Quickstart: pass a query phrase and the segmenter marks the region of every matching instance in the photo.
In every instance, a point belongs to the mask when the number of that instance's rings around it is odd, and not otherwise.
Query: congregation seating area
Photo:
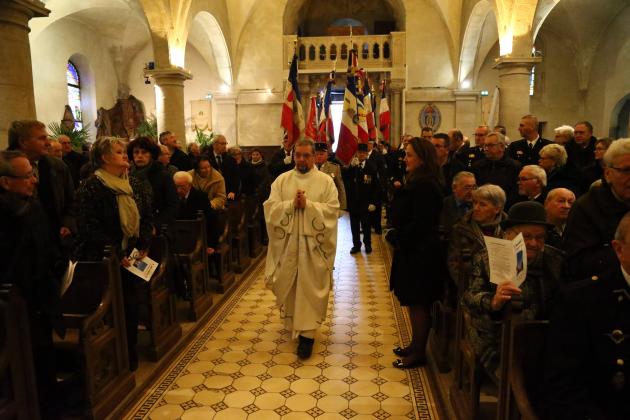
[[[263,250],[265,228],[259,210],[261,203],[257,196],[242,197],[217,213],[217,220],[207,222],[201,212],[196,220],[177,220],[169,233],[165,227],[152,239],[148,256],[160,264],[150,281],[138,284],[139,328],[138,350],[140,357],[139,370],[131,371],[128,357],[119,259],[107,249],[101,262],[77,262],[71,284],[61,298],[61,324],[65,333],[53,332],[53,342],[57,367],[57,379],[65,393],[63,400],[73,405],[67,408],[64,418],[91,419],[115,418],[117,413],[160,372],[160,368],[184,346],[214,310],[247,273]],[[25,355],[31,354],[28,321],[24,302],[16,288],[3,284],[0,288],[0,321],[3,326],[0,335],[0,419],[31,420],[46,418],[38,410],[33,359]],[[214,253],[207,255],[206,222],[218,223],[222,233]]]

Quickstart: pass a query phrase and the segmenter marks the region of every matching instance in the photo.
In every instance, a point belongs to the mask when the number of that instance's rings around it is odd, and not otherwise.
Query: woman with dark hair
[[[160,148],[154,141],[147,137],[139,137],[129,143],[127,150],[129,161],[133,162],[130,169],[130,175],[148,183],[152,191],[152,216],[154,226],[158,231],[163,224],[170,226],[174,223],[176,218],[178,201],[174,184],[166,168],[157,160],[161,152]]]
[[[211,207],[216,210],[225,208],[226,194],[226,188],[224,178],[217,170],[213,169],[208,157],[203,155],[196,161],[195,168],[187,172],[193,177],[193,187],[207,194]]]
[[[151,193],[140,180],[126,175],[129,167],[125,152],[125,145],[121,140],[113,138],[101,138],[94,143],[91,152],[91,160],[96,169],[94,173],[82,183],[76,193],[78,231],[75,258],[84,261],[102,261],[105,246],[112,247],[121,260],[121,265],[130,266],[129,255],[134,248],[139,250],[142,257],[146,255],[152,235],[151,224]],[[130,368],[134,371],[137,366],[137,354],[136,350],[138,321],[138,308],[137,285],[141,280],[126,270],[121,270],[122,284]]]
[[[259,197],[262,204],[268,197],[270,192],[270,177],[267,165],[260,149],[255,148],[250,151],[250,162],[252,170],[252,174],[255,184],[256,193]]]
[[[392,351],[402,359],[398,359],[392,364],[398,368],[411,368],[424,365],[426,361],[426,344],[431,324],[430,313],[431,304],[440,297],[446,269],[440,249],[438,230],[443,199],[441,191],[440,170],[435,149],[430,141],[415,137],[407,145],[405,151],[406,176],[404,185],[395,191],[391,207],[391,221],[393,228],[387,233],[386,238],[394,248],[390,280],[390,287],[402,305],[407,307],[412,329],[412,338],[408,347],[397,347]]]

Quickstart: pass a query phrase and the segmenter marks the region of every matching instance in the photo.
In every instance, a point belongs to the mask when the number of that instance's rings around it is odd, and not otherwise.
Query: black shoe
[[[366,254],[370,254],[372,251],[372,247],[370,245],[366,245],[365,248],[365,250]]]
[[[392,363],[395,368],[404,369],[410,369],[424,366],[427,362],[426,357],[420,356],[416,357],[410,356],[405,360],[397,359]]]
[[[360,247],[353,246],[350,251],[350,254],[355,254],[360,252]]]
[[[411,349],[408,347],[399,347],[401,346],[397,347],[392,350],[394,354],[400,357],[404,357],[408,356],[411,352]]]
[[[311,356],[314,342],[314,339],[301,336],[298,336],[299,342],[297,349],[298,358],[303,359],[307,359]]]

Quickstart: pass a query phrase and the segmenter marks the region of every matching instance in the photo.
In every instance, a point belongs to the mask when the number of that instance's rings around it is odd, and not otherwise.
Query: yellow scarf
[[[120,177],[111,174],[101,169],[95,170],[95,176],[109,189],[116,195],[119,212],[120,223],[124,236],[123,242],[126,243],[128,238],[135,237],[139,237],[140,217],[136,203],[133,197],[133,192],[127,175],[125,174]]]

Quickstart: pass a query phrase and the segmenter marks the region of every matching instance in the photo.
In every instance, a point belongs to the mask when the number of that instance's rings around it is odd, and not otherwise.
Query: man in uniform
[[[266,260],[265,276],[266,284],[275,294],[286,329],[290,331],[293,338],[299,338],[297,353],[301,359],[310,357],[317,328],[325,319],[332,279],[332,273],[336,250],[337,223],[339,209],[338,192],[331,177],[319,171],[315,166],[315,149],[312,141],[304,139],[297,141],[294,150],[295,168],[280,175],[272,184],[269,199],[263,204],[269,242]]]
[[[538,121],[536,116],[532,115],[526,115],[521,118],[518,129],[523,138],[514,142],[510,143],[508,151],[511,158],[520,162],[522,166],[529,165],[534,165],[538,164],[540,151],[545,145],[553,143],[551,141],[540,137],[538,133]]]
[[[475,144],[473,147],[469,142],[465,142],[456,150],[455,155],[456,159],[461,163],[464,168],[472,168],[473,164],[484,158],[484,146],[486,137],[489,132],[489,126],[481,125],[476,128],[474,133],[475,139]]]
[[[376,210],[370,213],[370,223],[376,234],[379,235],[382,233],[381,219],[382,213],[382,203],[385,198],[386,200],[387,182],[387,166],[384,155],[375,146],[375,140],[370,140],[367,145],[368,147],[368,151],[367,160],[371,162],[377,170],[378,180],[377,184],[379,191],[374,203],[376,207]]]
[[[376,210],[375,202],[380,192],[380,188],[378,184],[378,179],[377,168],[367,158],[367,144],[358,144],[357,158],[348,168],[344,170],[344,179],[346,183],[346,189],[348,201],[348,210],[350,214],[350,222],[353,242],[353,246],[349,253],[354,254],[360,252],[361,246],[361,242],[360,233],[363,232],[363,243],[365,247],[366,254],[372,253],[371,240],[371,234],[370,213]]]
[[[546,350],[545,377],[546,414],[552,419],[599,419],[618,420],[630,418],[630,384],[626,383],[629,374],[630,350],[630,264],[630,213],[626,213],[620,221],[611,244],[616,256],[616,263],[603,273],[566,286],[556,300],[548,332]]]
[[[315,145],[315,162],[319,170],[324,173],[330,175],[334,182],[338,192],[338,198],[341,210],[347,210],[346,198],[346,194],[340,166],[333,162],[328,160],[328,149],[327,143],[321,142],[317,142]]]

